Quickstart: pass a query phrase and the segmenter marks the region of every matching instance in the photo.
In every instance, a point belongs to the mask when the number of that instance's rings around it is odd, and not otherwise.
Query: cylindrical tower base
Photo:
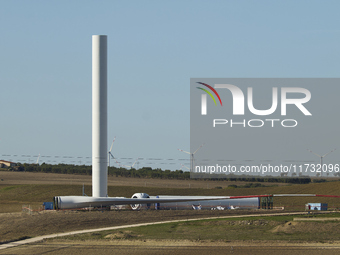
[[[108,173],[107,150],[107,35],[93,35],[92,38],[92,197],[107,197],[107,177]]]

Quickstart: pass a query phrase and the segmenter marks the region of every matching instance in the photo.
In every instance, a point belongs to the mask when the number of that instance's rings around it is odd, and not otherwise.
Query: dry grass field
[[[126,254],[211,254],[228,252],[238,254],[292,254],[336,254],[340,252],[339,231],[339,223],[334,221],[308,222],[293,222],[293,216],[262,216],[254,217],[245,216],[241,218],[206,220],[192,222],[188,221],[147,226],[82,234],[46,240],[38,243],[0,250],[0,254],[91,254],[95,253],[100,254],[115,253]],[[0,235],[13,240],[14,235],[19,239],[50,233],[60,233],[76,229],[87,229],[102,226],[108,226],[121,225],[142,222],[153,222],[163,220],[210,217],[215,216],[222,217],[245,213],[240,211],[127,211],[123,212],[115,211],[111,212],[107,211],[101,212],[60,211],[56,212],[36,213],[32,215],[25,215],[21,213],[11,214],[5,214],[7,219],[2,218],[7,224],[0,226]],[[339,213],[333,214],[329,218],[339,217]],[[263,211],[254,212],[250,213],[263,214]],[[322,214],[323,220],[328,215]]]
[[[340,251],[340,243],[334,243],[330,244],[324,243],[304,243],[268,242],[239,241],[235,242],[213,241],[215,242],[194,241],[182,240],[184,241],[165,240],[159,241],[155,240],[135,241],[126,240],[112,241],[68,241],[52,240],[30,245],[25,245],[0,251],[0,254],[11,254],[15,255],[24,254],[49,254],[53,255],[66,254],[74,255],[79,254],[86,255],[99,254],[115,254],[128,255],[132,254],[143,255],[171,255],[175,254],[188,255],[234,254],[241,255],[297,255],[301,255],[305,254],[312,255],[338,255]]]
[[[0,185],[36,184],[65,185],[92,185],[92,176],[88,175],[80,175],[47,173],[29,172],[0,171]],[[183,180],[161,179],[133,178],[119,177],[108,176],[108,186],[122,186],[145,187],[153,187],[176,188],[196,188],[209,189],[219,187],[225,188],[232,184],[241,185],[247,183],[238,181],[234,182],[226,181],[217,181],[211,180],[207,181],[203,180]],[[283,186],[288,184],[282,183],[264,183],[264,185],[274,185]]]
[[[272,194],[284,194],[291,193],[340,195],[340,182],[314,183],[299,185],[292,185],[272,183],[263,183],[269,187],[249,188],[226,188],[231,184],[235,184],[235,182],[220,181],[188,180],[173,180],[109,177],[108,185],[108,190],[109,196],[118,196],[131,197],[134,193],[143,192],[153,195],[217,195],[224,196]],[[20,212],[22,209],[22,205],[31,205],[32,209],[37,209],[45,202],[52,201],[53,196],[68,195],[82,195],[82,187],[85,183],[85,193],[90,196],[92,194],[91,185],[91,176],[81,175],[54,174],[23,172],[14,172],[0,171],[0,213],[5,212]],[[304,204],[310,202],[319,202],[328,203],[330,208],[336,209],[340,208],[340,201],[336,198],[320,198],[306,197],[304,198],[275,198],[274,202],[274,206],[283,207],[287,210],[304,210]],[[238,186],[246,183],[236,182]],[[216,189],[216,187],[222,187],[222,189]]]
[[[52,201],[52,197],[58,195],[81,195],[83,183],[85,187],[85,193],[91,196],[91,176],[79,175],[14,172],[0,171],[0,242],[23,239],[30,237],[76,230],[173,219],[183,219],[220,216],[248,213],[250,211],[157,211],[153,210],[147,211],[42,211],[31,214],[22,213],[22,205],[29,205],[34,209],[38,209],[44,201]],[[333,245],[326,241],[323,247],[309,239],[308,244],[290,242],[289,238],[269,244],[266,248],[262,247],[264,240],[258,240],[257,242],[243,241],[242,236],[238,239],[226,241],[229,237],[225,236],[225,241],[211,240],[192,240],[184,241],[177,240],[175,246],[173,240],[167,241],[169,237],[164,236],[164,240],[157,240],[152,236],[145,235],[145,240],[126,238],[101,239],[96,241],[96,235],[86,241],[76,240],[50,240],[42,243],[3,250],[0,254],[34,254],[41,253],[58,254],[62,253],[77,254],[81,251],[85,254],[92,254],[95,247],[96,253],[118,252],[122,254],[151,254],[158,252],[171,255],[174,250],[178,254],[198,254],[209,254],[226,251],[244,254],[266,254],[263,252],[282,254],[287,251],[291,254],[298,254],[303,251],[309,251],[308,254],[333,254],[338,254],[340,245],[333,240]],[[231,184],[241,185],[246,184],[241,182],[180,180],[145,179],[114,177],[109,177],[108,196],[120,196],[131,197],[133,193],[144,192],[150,195],[172,194],[177,195],[246,195],[296,193],[307,194],[319,194],[340,195],[340,182],[314,183],[302,185],[291,185],[272,183],[263,183],[269,187],[249,188],[226,188]],[[274,206],[284,206],[286,211],[303,211],[305,202],[317,202],[328,203],[330,208],[338,210],[340,206],[340,201],[336,198],[315,198],[311,197],[303,198],[274,198]],[[299,228],[295,228],[295,232],[290,233],[278,228],[276,233],[269,231],[269,226],[255,226],[258,230],[274,236],[287,236],[299,234]],[[339,232],[333,232],[340,226],[340,222],[333,222],[327,229],[334,229],[329,233],[340,240]],[[216,229],[222,227],[222,229],[230,228],[231,234],[234,227],[229,225],[224,227],[223,223],[217,223]],[[183,227],[166,229],[162,232],[177,230],[181,233],[187,231]],[[189,227],[197,227],[198,232],[208,227],[195,224]],[[241,233],[252,231],[247,225],[243,230],[237,229]],[[287,222],[283,221],[276,226],[270,226],[270,230],[285,224]],[[306,229],[316,223],[303,223]],[[151,229],[145,231],[152,233]],[[319,236],[325,235],[323,231]],[[294,227],[289,225],[287,229]],[[254,213],[264,213],[259,211]]]
[[[253,211],[247,210],[231,210],[219,211],[203,210],[199,211],[191,210],[165,210],[157,211],[153,210],[131,211],[74,211],[71,210],[67,211],[47,211],[35,212],[31,214],[23,213],[4,213],[0,214],[0,243],[32,237],[56,233],[61,233],[76,230],[101,228],[111,226],[119,226],[138,223],[175,220],[180,219],[188,219],[233,216],[234,215],[257,214],[272,213],[272,211],[267,211],[257,210]],[[161,238],[160,232],[156,229],[155,235]]]

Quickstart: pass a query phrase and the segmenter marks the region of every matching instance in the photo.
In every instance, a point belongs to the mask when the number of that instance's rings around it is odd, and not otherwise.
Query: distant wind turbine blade
[[[116,136],[115,136],[112,142],[109,152],[111,153],[113,146],[113,144],[116,138]]]
[[[137,158],[131,167],[133,167],[136,163],[138,161],[139,157],[137,157]]]
[[[40,153],[39,153],[36,163],[37,164],[39,164]]]
[[[188,169],[189,170],[191,169],[186,166],[182,164],[182,169],[184,167]]]
[[[194,154],[205,145],[203,144],[192,154]]]
[[[117,163],[120,167],[121,166],[119,162],[115,159],[116,165]]]
[[[189,154],[190,154],[192,153],[179,149],[178,148],[179,151]]]
[[[323,157],[320,155],[319,155],[308,149],[307,148],[308,151],[314,154],[319,157]]]
[[[322,156],[323,157],[324,157],[329,154],[336,150],[337,149],[335,149],[331,151]]]

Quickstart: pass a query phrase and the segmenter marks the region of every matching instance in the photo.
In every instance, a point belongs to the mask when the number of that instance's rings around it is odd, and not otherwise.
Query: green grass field
[[[106,231],[65,237],[60,238],[64,240],[80,240],[84,241],[89,240],[183,240],[198,241],[196,240],[209,241],[233,241],[237,240],[248,241],[256,241],[273,240],[301,242],[326,242],[338,241],[340,237],[339,223],[334,221],[318,222],[292,222],[295,216],[260,216],[258,217],[247,217],[227,219],[222,219],[204,220],[183,222],[162,224],[110,231]],[[340,217],[339,212],[327,215],[317,215],[313,217]]]

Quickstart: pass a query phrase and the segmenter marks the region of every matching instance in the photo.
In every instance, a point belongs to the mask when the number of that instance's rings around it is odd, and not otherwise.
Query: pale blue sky
[[[146,165],[168,169],[180,168],[181,159],[189,159],[176,148],[189,150],[189,90],[190,78],[201,77],[339,77],[340,63],[340,34],[339,1],[187,1],[16,1],[0,0],[0,7],[0,80],[1,88],[0,111],[2,119],[0,127],[0,157],[5,160],[22,161],[36,161],[34,155],[51,156],[51,158],[41,157],[40,162],[46,161],[86,163],[91,155],[91,35],[96,34],[108,34],[109,67],[108,72],[109,98],[109,147],[114,136],[117,136],[112,153],[119,158],[153,158],[177,160],[141,160],[139,167]],[[123,164],[129,164],[128,160],[121,160]],[[306,159],[315,158],[307,154]]]

